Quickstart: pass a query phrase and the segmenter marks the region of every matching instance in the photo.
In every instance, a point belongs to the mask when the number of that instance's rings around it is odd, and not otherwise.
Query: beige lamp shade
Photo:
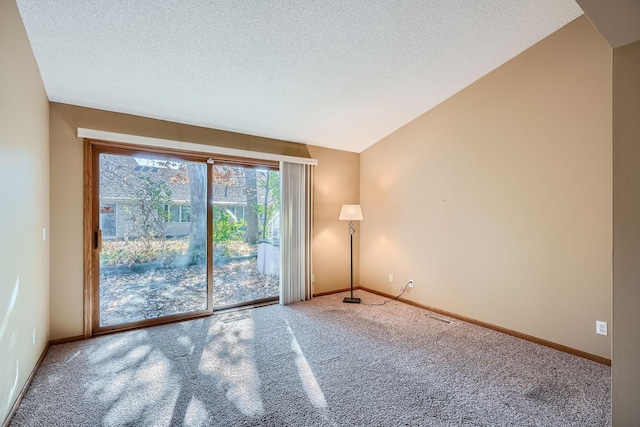
[[[340,214],[339,220],[358,221],[363,220],[362,210],[360,205],[354,204],[346,204],[342,206]]]

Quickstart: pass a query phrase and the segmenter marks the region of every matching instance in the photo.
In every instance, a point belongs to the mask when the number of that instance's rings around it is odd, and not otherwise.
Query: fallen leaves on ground
[[[197,265],[183,268],[161,269],[150,270],[143,273],[133,273],[100,275],[100,322],[102,327],[207,309],[207,284],[206,265]],[[213,306],[220,306],[279,296],[279,276],[261,274],[257,271],[255,258],[217,264],[214,267]]]

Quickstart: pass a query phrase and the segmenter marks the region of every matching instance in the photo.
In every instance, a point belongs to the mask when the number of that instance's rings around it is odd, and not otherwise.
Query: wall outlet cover
[[[596,321],[596,333],[604,336],[608,335],[607,330],[607,322],[600,321]]]

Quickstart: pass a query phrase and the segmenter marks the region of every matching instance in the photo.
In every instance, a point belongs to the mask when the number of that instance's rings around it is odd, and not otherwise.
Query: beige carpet
[[[610,426],[610,368],[606,366],[460,321],[449,324],[427,317],[428,312],[396,301],[380,306],[342,304],[343,293],[285,307],[275,305],[186,322],[111,335],[52,347],[12,422],[12,426],[397,426]],[[380,303],[384,298],[364,292],[358,292],[365,303]]]

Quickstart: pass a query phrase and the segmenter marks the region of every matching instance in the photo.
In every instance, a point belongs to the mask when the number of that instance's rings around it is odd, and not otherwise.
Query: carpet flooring
[[[393,300],[384,305],[342,304],[343,294],[335,294],[288,306],[274,305],[52,346],[12,421],[11,426],[578,426],[607,426],[611,424],[610,367],[477,326],[456,320],[451,324],[429,317],[429,312]],[[383,297],[360,291],[364,303],[382,303]]]

